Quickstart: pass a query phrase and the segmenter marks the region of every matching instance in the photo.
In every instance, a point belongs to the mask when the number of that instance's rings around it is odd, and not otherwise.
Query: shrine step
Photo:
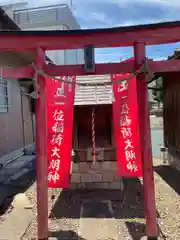
[[[111,203],[111,201],[94,201],[89,200],[83,202],[81,206],[80,219],[80,224],[78,233],[79,237],[80,237],[87,240],[98,239],[109,239],[118,240],[118,236],[116,224],[116,219],[115,221],[113,209]],[[92,231],[89,230],[92,229]]]
[[[77,202],[85,201],[90,199],[93,201],[114,201],[122,201],[124,197],[124,193],[123,193],[118,190],[100,189],[89,190],[85,189],[80,189],[74,190],[68,189],[64,189],[61,194],[62,197],[63,195],[63,199],[68,199],[73,197],[73,199]]]
[[[71,183],[71,187],[69,187],[73,190],[77,189],[78,190],[82,189],[89,190],[103,189],[106,190],[119,190],[119,192],[123,192],[124,188],[124,185],[122,180],[118,181],[106,182],[89,182],[75,183]]]

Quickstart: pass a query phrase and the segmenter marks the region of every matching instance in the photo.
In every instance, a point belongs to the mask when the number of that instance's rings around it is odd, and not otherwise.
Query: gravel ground
[[[180,186],[179,182],[180,178],[180,173],[178,173],[173,169],[167,165],[163,165],[159,159],[154,159],[156,194],[156,198],[158,217],[158,221],[161,232],[161,236],[160,239],[173,240],[179,239],[180,231],[180,196],[179,198],[180,190]],[[111,200],[112,207],[113,209],[119,236],[119,240],[123,239],[138,240],[145,235],[145,229],[143,208],[143,190],[141,182],[139,179],[125,179],[125,191],[120,197],[118,192],[114,194],[110,193],[105,195],[101,194],[99,199],[104,200],[104,198]],[[73,240],[77,239],[78,234],[79,222],[80,208],[82,200],[85,196],[93,200],[96,199],[99,194],[95,192],[93,197],[84,192],[82,193],[56,190],[55,194],[56,198],[56,203],[53,208],[53,213],[56,219],[49,219],[49,230],[53,232],[51,239],[64,239]],[[34,210],[34,217],[22,239],[25,240],[35,239],[36,235],[36,184],[34,184],[25,192],[34,205],[33,212]],[[49,192],[49,211],[52,207],[51,197],[51,189]]]

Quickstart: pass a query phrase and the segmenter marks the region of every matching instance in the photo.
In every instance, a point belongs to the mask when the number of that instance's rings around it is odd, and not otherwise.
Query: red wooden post
[[[40,87],[39,97],[36,101],[36,160],[37,182],[37,210],[38,232],[38,240],[44,240],[48,239],[48,190],[47,185],[48,187],[47,176],[47,163],[46,140],[47,135],[46,130],[46,91],[45,80],[43,76],[38,76],[37,80]],[[45,61],[45,51],[38,47],[37,51],[36,62],[36,66],[41,69]]]
[[[153,173],[152,150],[151,142],[150,125],[149,117],[148,94],[148,85],[146,82],[146,74],[139,74],[137,77],[137,92],[138,96],[139,114],[140,137],[142,151],[143,171],[144,196],[145,211],[146,223],[147,235],[148,239],[157,239],[159,233],[157,223],[156,205],[155,200],[155,196],[154,177]],[[138,68],[142,65],[145,58],[145,44],[141,42],[137,42],[134,47],[134,51],[136,66]]]

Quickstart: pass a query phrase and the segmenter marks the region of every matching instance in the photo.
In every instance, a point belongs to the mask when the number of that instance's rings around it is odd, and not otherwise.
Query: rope
[[[76,82],[75,84],[77,87],[80,86],[88,87],[89,86],[96,86],[94,87],[101,86],[106,86],[120,83],[121,82],[126,80],[127,81],[132,79],[132,78],[140,73],[148,73],[148,78],[151,79],[152,79],[153,75],[149,69],[148,66],[148,59],[145,59],[144,63],[138,70],[133,73],[130,74],[128,78],[126,78],[119,80],[115,82],[109,81],[111,82],[98,82],[96,83],[92,82],[84,83],[80,83]],[[44,77],[48,78],[52,78],[63,82],[67,82],[72,85],[72,81],[67,80],[63,79],[60,80],[60,79],[49,75],[42,70],[37,68],[37,67],[33,61],[32,63],[32,67],[34,68],[35,72],[33,79],[33,83],[35,91],[34,91],[31,93],[27,93],[21,90],[21,92],[25,95],[30,97],[36,99],[39,97],[39,91],[40,89],[37,80],[38,75],[44,76]],[[3,78],[3,70],[1,67],[0,72],[0,78]]]
[[[96,160],[96,149],[95,134],[95,107],[93,107],[92,112],[92,148],[93,152],[92,150],[93,158],[93,164],[95,164]]]
[[[33,81],[34,91],[31,93],[27,93],[22,90],[21,89],[21,93],[23,93],[25,95],[30,97],[34,99],[38,99],[39,97],[39,95],[40,87],[37,81],[38,76],[38,72],[35,72],[34,76],[32,80]]]
[[[148,73],[148,80],[153,77],[153,75],[150,71],[148,67],[148,59],[145,59],[144,63],[143,64],[138,70],[133,73],[129,74],[130,75],[126,78],[120,80],[107,82],[99,82],[93,83],[95,82],[81,83],[77,82],[76,81],[75,86],[79,87],[80,86],[87,87],[91,86],[95,86],[96,89],[98,85],[99,86],[107,86],[115,84],[118,84],[124,81],[128,81],[132,79],[135,76],[141,73]],[[40,75],[46,78],[51,78],[62,82],[66,82],[70,84],[72,84],[72,81],[67,80],[63,79],[60,80],[59,78],[51,76],[46,73],[42,70],[37,68],[37,67],[33,61],[32,66],[35,70],[35,74],[33,79],[33,83],[35,91],[29,94],[22,91],[23,94],[35,99],[37,99],[39,96],[39,90],[40,90],[37,80],[38,75]]]
[[[105,86],[110,85],[117,84],[121,82],[126,80],[126,81],[130,80],[135,76],[141,73],[147,73],[148,71],[147,72],[148,64],[147,59],[145,59],[145,61],[143,65],[136,71],[135,72],[130,74],[127,78],[122,79],[115,82],[109,81],[111,82],[98,82],[96,83],[92,82],[84,83],[80,83],[76,82],[76,85],[79,86],[85,86],[83,87],[90,86]],[[60,80],[59,78],[51,76],[46,73],[42,70],[37,68],[38,67],[34,64],[36,63],[32,63],[32,65],[35,71],[38,75],[41,75],[47,78],[52,78],[59,81],[66,82],[70,84],[72,84],[72,81],[67,80],[63,79]]]

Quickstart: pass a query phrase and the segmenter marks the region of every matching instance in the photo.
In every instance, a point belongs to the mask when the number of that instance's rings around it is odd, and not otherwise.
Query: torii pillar
[[[47,151],[46,147],[47,131],[46,120],[47,116],[46,111],[46,88],[45,79],[42,75],[38,75],[37,79],[37,83],[39,86],[39,97],[36,101],[36,161],[37,183],[37,221],[38,225],[37,228],[38,236],[38,240],[48,240],[48,188],[47,173],[48,169],[47,162]],[[41,48],[37,48],[37,54],[35,62],[38,69],[42,69],[45,62],[45,51]]]
[[[137,76],[137,91],[138,97],[139,121],[140,139],[142,156],[143,172],[144,197],[145,216],[146,220],[146,225],[147,239],[154,240],[158,238],[159,232],[157,222],[156,205],[155,198],[155,194],[154,177],[153,172],[152,149],[151,143],[150,124],[149,116],[148,93],[148,85],[147,81],[146,74],[142,73]],[[137,42],[134,47],[135,64],[137,69],[144,63],[146,57],[145,48],[145,44],[142,42]]]

